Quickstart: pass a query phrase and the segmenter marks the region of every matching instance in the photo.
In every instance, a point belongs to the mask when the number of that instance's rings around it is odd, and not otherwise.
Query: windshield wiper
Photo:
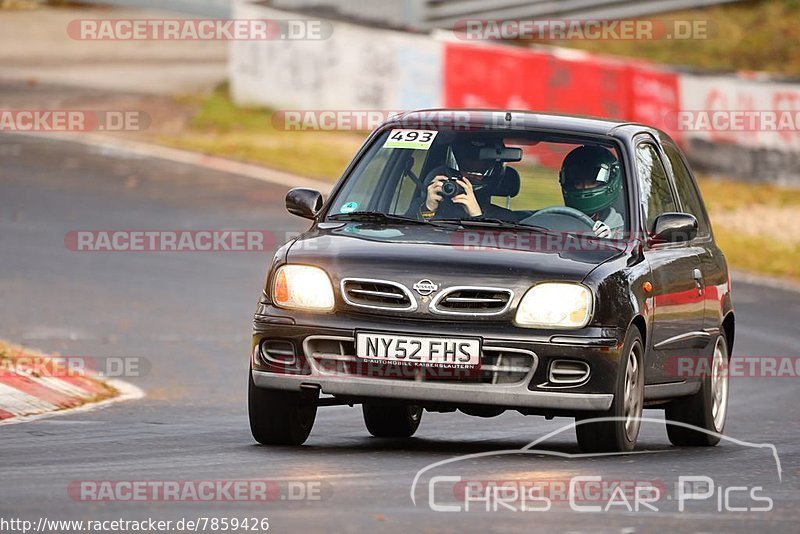
[[[414,224],[427,224],[425,221],[410,217],[392,214],[388,214],[381,212],[363,211],[357,212],[332,214],[328,216],[328,220],[341,221],[368,222],[382,222],[391,223]]]
[[[538,231],[543,232],[552,233],[552,230],[542,226],[534,225],[530,225],[512,221],[508,221],[492,218],[478,217],[480,218],[464,218],[442,219],[437,219],[435,222],[456,223],[464,227],[481,228],[501,228]]]

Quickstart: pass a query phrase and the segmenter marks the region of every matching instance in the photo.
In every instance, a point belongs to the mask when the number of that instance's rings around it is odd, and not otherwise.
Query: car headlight
[[[272,294],[273,302],[278,306],[283,308],[316,311],[331,311],[334,307],[334,297],[333,288],[327,273],[321,268],[303,265],[284,265],[277,270],[273,279]]]
[[[587,325],[591,317],[593,301],[592,293],[586,286],[570,283],[541,283],[532,287],[525,293],[518,306],[514,322],[518,326],[532,328],[555,328],[560,329],[581,328]]]

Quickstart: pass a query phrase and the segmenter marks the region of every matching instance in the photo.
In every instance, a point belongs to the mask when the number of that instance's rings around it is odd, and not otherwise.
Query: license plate
[[[410,336],[375,333],[356,333],[356,352],[358,357],[369,361],[392,362],[397,362],[414,365],[441,367],[472,367],[480,364],[481,344],[480,339]]]

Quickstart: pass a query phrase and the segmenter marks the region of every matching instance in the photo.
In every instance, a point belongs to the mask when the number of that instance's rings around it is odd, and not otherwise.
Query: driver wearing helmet
[[[622,176],[618,160],[607,148],[593,146],[582,146],[571,151],[564,159],[559,176],[564,201],[566,206],[580,211],[588,216],[594,221],[593,231],[596,236],[605,238],[618,236],[624,225],[624,217],[612,207],[620,196],[622,188]]]
[[[504,219],[510,211],[491,203],[491,188],[504,172],[504,164],[494,159],[480,159],[480,150],[487,144],[477,141],[461,140],[455,141],[448,151],[448,165],[450,172],[460,176],[453,182],[461,187],[458,195],[449,196],[443,190],[450,179],[443,174],[436,175],[427,187],[426,194],[421,210],[424,219],[439,218],[483,217]]]

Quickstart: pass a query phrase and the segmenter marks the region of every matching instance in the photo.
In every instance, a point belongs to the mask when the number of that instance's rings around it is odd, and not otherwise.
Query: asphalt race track
[[[250,436],[245,409],[251,319],[271,252],[72,252],[65,247],[65,234],[74,230],[175,229],[179,230],[260,229],[282,236],[304,228],[302,220],[286,213],[282,205],[286,188],[228,174],[163,161],[137,158],[68,142],[2,134],[0,146],[0,338],[67,355],[138,358],[146,372],[126,379],[146,391],[146,398],[97,410],[0,427],[0,514],[37,521],[45,509],[49,519],[195,519],[199,517],[269,518],[270,531],[354,532],[359,531],[515,531],[537,527],[577,532],[662,531],[797,531],[800,514],[800,383],[797,377],[734,377],[726,434],[735,439],[710,449],[674,448],[669,443],[662,423],[645,423],[636,455],[591,458],[567,456],[579,452],[571,429],[536,446],[557,453],[485,455],[443,465],[422,474],[412,503],[411,486],[418,469],[461,455],[520,448],[572,420],[525,417],[511,412],[489,420],[454,414],[425,413],[418,434],[408,442],[370,438],[357,407],[321,408],[309,442],[301,448],[258,447]],[[531,479],[562,483],[576,476],[599,476],[606,481],[650,481],[664,490],[656,511],[645,508],[633,514],[623,505],[602,512],[578,512],[572,508],[597,502],[570,502],[554,494],[548,510],[513,511],[501,505],[494,511],[479,502],[459,513],[433,511],[428,503],[432,476],[460,476],[462,481]],[[733,281],[738,330],[734,355],[798,357],[800,293]],[[283,497],[266,502],[99,501],[81,498],[69,489],[81,481],[232,481],[263,479],[277,484]],[[686,502],[681,513],[675,486],[679,476],[710,477],[714,496]],[[454,482],[438,480],[433,504],[453,504]],[[740,443],[774,444],[780,460],[781,478],[771,449]],[[771,498],[770,511],[752,511],[766,504],[752,496]],[[644,415],[661,419],[663,412],[651,410]]]

